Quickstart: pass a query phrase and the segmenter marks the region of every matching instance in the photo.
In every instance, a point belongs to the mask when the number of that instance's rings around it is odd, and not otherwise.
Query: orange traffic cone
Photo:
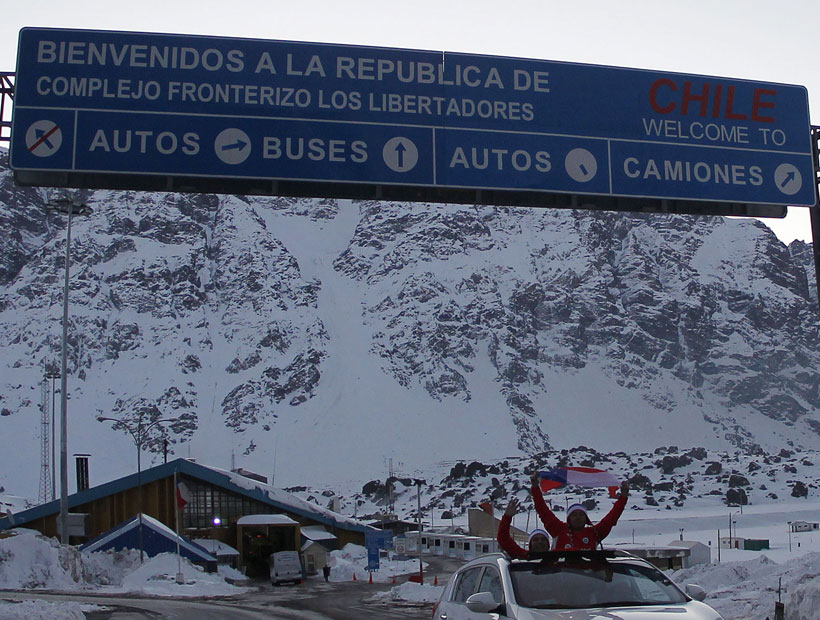
[[[373,582],[372,576],[372,572],[370,572],[369,581],[370,584],[374,583]]]
[[[437,576],[434,577],[434,581],[433,585],[437,586],[438,584]]]
[[[394,575],[392,579],[392,584],[395,585],[396,583],[396,579]]]
[[[353,580],[354,582],[358,580],[357,579],[355,572],[353,574]]]

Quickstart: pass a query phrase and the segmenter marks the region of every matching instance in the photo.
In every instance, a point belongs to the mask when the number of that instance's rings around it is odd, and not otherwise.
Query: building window
[[[184,481],[191,495],[191,500],[182,512],[183,529],[206,528],[211,528],[215,526],[214,519],[219,518],[221,527],[233,526],[240,517],[250,514],[271,514],[275,512],[273,507],[230,491],[192,478],[184,477]]]

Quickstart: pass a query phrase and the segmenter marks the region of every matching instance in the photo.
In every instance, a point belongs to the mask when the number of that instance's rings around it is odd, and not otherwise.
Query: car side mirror
[[[686,594],[692,598],[696,600],[701,602],[705,600],[707,593],[705,589],[698,585],[694,584],[686,584],[685,589]]]
[[[499,607],[500,603],[496,602],[491,592],[479,592],[468,597],[466,601],[466,606],[472,611],[478,613],[488,613],[494,611]]]

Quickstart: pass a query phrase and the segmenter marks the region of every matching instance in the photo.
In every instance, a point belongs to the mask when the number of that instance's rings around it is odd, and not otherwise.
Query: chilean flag
[[[187,504],[190,503],[191,499],[190,492],[186,485],[182,482],[179,482],[177,485],[176,495],[177,505],[180,510],[184,509]]]
[[[614,475],[604,470],[586,467],[560,467],[546,471],[539,472],[541,490],[544,492],[570,485],[585,487],[608,487],[610,496],[614,498],[620,483]]]

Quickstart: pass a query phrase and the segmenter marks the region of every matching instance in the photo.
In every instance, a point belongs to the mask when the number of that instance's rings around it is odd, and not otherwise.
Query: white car
[[[298,552],[294,551],[282,551],[273,553],[270,557],[270,577],[272,585],[277,585],[287,582],[291,582],[299,585],[302,581],[302,568]]]
[[[682,590],[661,571],[648,562],[624,551],[550,552],[538,555],[542,559],[526,561],[510,560],[505,554],[492,554],[480,557],[465,564],[450,579],[433,611],[433,620],[487,620],[501,618],[520,620],[589,620],[605,618],[611,620],[722,620],[719,614],[703,602],[705,590],[695,585],[688,585]]]

